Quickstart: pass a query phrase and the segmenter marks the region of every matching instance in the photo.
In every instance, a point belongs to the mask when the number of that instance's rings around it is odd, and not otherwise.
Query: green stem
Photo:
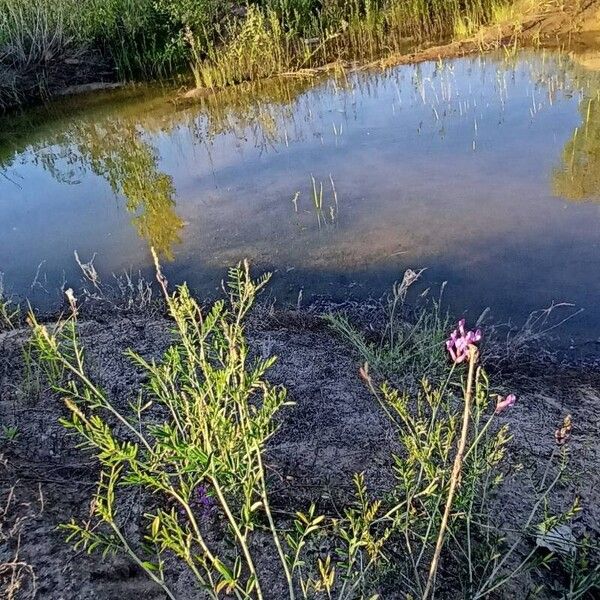
[[[83,372],[83,371],[76,368],[60,354],[60,360],[63,365],[80,379],[83,384],[100,400],[101,406],[110,412],[116,418],[138,438],[144,446],[148,452],[152,455],[153,451],[144,436],[111,405],[106,398]]]
[[[292,577],[286,559],[272,515],[269,504],[267,491],[266,487],[265,476],[260,450],[257,446],[255,449],[260,472],[261,489],[263,497],[263,503],[265,511],[273,537],[287,581],[290,600],[295,600],[295,595]]]
[[[211,476],[211,482],[213,485],[215,492],[239,543],[245,558],[250,574],[254,579],[256,586],[257,596],[259,600],[263,600],[263,595],[259,580],[249,548],[245,537],[241,532],[237,523],[223,494],[219,484],[215,477]]]
[[[161,587],[170,600],[176,600],[176,598],[165,583],[159,578],[149,569],[145,565],[129,545],[125,538],[118,527],[113,521],[109,521],[109,524],[119,539],[121,543],[130,557],[149,577],[154,582]]]
[[[477,600],[487,596],[491,590],[497,588],[498,584],[491,587],[490,586],[494,581],[497,575],[500,570],[517,548],[521,540],[519,538],[504,555],[501,561],[496,566],[484,584],[480,588],[478,592],[474,597],[473,600]],[[538,500],[530,512],[528,519],[523,528],[526,532],[528,530],[539,508],[554,487],[558,482],[563,474],[560,470],[556,476],[545,491]]]

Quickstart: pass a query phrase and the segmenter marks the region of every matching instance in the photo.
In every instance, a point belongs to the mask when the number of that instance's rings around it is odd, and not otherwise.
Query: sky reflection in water
[[[201,294],[214,295],[227,266],[247,256],[260,269],[276,270],[270,292],[282,300],[295,302],[301,288],[305,300],[319,294],[335,298],[381,296],[406,268],[427,268],[423,283],[434,288],[447,280],[446,299],[453,310],[476,318],[488,305],[497,320],[523,320],[530,312],[556,302],[573,302],[586,312],[564,327],[565,335],[599,338],[600,258],[600,116],[598,73],[563,55],[525,53],[511,63],[493,56],[401,67],[382,75],[362,74],[317,81],[288,80],[228,91],[192,107],[173,106],[166,91],[142,89],[68,101],[12,119],[0,127],[0,269],[10,290],[43,306],[55,301],[60,283],[76,286],[81,277],[72,252],[87,260],[96,252],[95,265],[103,277],[131,268],[150,272],[150,243],[162,253],[171,282],[186,280]]]

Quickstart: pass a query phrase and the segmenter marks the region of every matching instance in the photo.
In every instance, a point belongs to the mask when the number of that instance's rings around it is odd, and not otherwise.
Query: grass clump
[[[21,314],[20,306],[14,302],[11,298],[6,295],[4,283],[4,274],[0,271],[0,331],[8,329],[9,330],[15,329],[19,321]]]
[[[418,384],[424,376],[433,381],[438,381],[447,373],[447,358],[444,345],[450,322],[449,314],[441,308],[441,299],[431,299],[423,305],[408,309],[406,299],[409,288],[417,281],[421,273],[408,269],[402,280],[393,285],[392,291],[385,304],[385,322],[378,333],[371,332],[367,334],[360,328],[354,325],[345,313],[331,313],[325,316],[326,322],[344,339],[350,343],[361,356],[376,372],[386,377],[400,378],[407,384]]]
[[[400,393],[389,384],[375,385],[366,365],[361,372],[365,383],[389,417],[395,433],[393,478],[388,492],[375,496],[368,490],[365,473],[354,474],[354,493],[344,508],[282,506],[274,501],[264,455],[282,409],[291,410],[285,388],[270,384],[266,376],[274,357],[251,360],[243,323],[258,293],[267,284],[268,276],[253,281],[246,263],[231,270],[227,301],[218,301],[207,311],[202,310],[184,285],[171,295],[158,265],[158,276],[174,327],[174,340],[159,361],[149,360],[130,350],[131,361],[147,375],[133,402],[111,397],[91,378],[77,332],[77,302],[70,297],[71,315],[50,329],[30,317],[33,332],[32,349],[66,409],[63,425],[79,437],[82,447],[95,455],[99,472],[91,519],[62,526],[74,547],[105,554],[122,553],[130,557],[170,598],[188,597],[190,592],[177,587],[184,569],[209,598],[261,599],[270,597],[338,599],[385,598],[391,589],[417,599],[462,590],[472,599],[484,598],[524,571],[554,561],[553,555],[540,558],[529,542],[536,531],[550,532],[573,517],[575,510],[556,516],[543,514],[565,470],[566,444],[559,446],[536,489],[535,499],[521,529],[508,542],[503,532],[504,514],[489,508],[502,480],[501,467],[510,438],[506,425],[498,424],[498,414],[508,403],[492,401],[473,337],[444,380],[435,386],[424,380],[417,394]]]
[[[41,2],[34,0],[0,0],[0,110],[49,96],[56,91],[74,84],[110,80],[145,79],[169,76],[185,65],[186,59],[183,43],[178,41],[177,28],[166,13],[155,0],[57,0],[50,2]]]
[[[322,3],[311,0],[266,0],[248,6],[242,19],[229,20],[203,54],[192,29],[188,29],[186,37],[192,50],[192,65],[197,87],[215,88],[304,68],[316,67],[340,60],[374,59],[385,55],[404,51],[426,41],[437,41],[454,36],[464,37],[471,34],[498,13],[500,5],[496,0],[454,0],[449,2],[433,0],[344,0]]]

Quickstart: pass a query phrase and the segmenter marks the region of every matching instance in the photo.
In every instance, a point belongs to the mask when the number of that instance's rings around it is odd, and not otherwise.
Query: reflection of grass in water
[[[32,148],[38,155],[50,145],[65,145],[64,132],[69,132],[76,138],[75,125],[89,126],[93,123],[103,123],[118,120],[147,134],[169,132],[180,126],[187,126],[199,140],[210,140],[225,132],[240,135],[250,127],[258,145],[283,141],[283,121],[292,119],[297,108],[294,104],[301,94],[315,87],[315,77],[273,78],[265,81],[249,82],[198,98],[184,110],[174,110],[171,100],[174,94],[173,89],[154,86],[129,87],[99,94],[71,97],[55,101],[47,107],[38,107],[22,113],[0,116],[0,169],[10,166],[14,156]],[[344,81],[335,81],[338,88],[344,86]]]
[[[143,238],[160,253],[168,258],[173,258],[173,245],[180,241],[179,232],[184,224],[175,212],[175,190],[171,176],[160,172],[157,165],[158,158],[154,149],[148,144],[144,142],[136,128],[114,121],[107,126],[93,126],[80,131],[78,142],[79,150],[93,172],[105,178],[115,193],[121,194],[125,197],[127,210],[135,214],[133,221],[139,234]]]
[[[244,85],[242,89],[232,88],[210,97],[201,99],[201,110],[191,109],[184,113],[173,110],[172,105],[163,102],[147,101],[136,96],[130,101],[120,93],[116,94],[116,105],[105,103],[94,105],[72,125],[72,114],[78,109],[70,101],[57,105],[49,120],[47,112],[35,111],[7,124],[0,148],[0,167],[8,169],[17,155],[29,150],[33,151],[34,161],[61,183],[76,184],[81,174],[90,171],[106,180],[114,193],[125,196],[127,210],[135,214],[133,222],[139,234],[164,257],[173,258],[173,245],[180,241],[181,220],[175,212],[175,190],[171,176],[159,171],[157,151],[142,137],[144,133],[169,131],[186,124],[197,139],[208,141],[223,133],[244,134],[249,127],[258,144],[267,146],[283,140],[285,136],[285,122],[294,117],[294,101],[314,83],[308,78],[294,80],[275,80]],[[140,101],[146,109],[140,112]]]
[[[273,78],[267,81],[249,82],[220,90],[216,93],[200,98],[198,103],[206,117],[195,123],[195,133],[205,140],[211,140],[224,133],[231,133],[242,138],[250,131],[257,146],[264,147],[277,143],[285,143],[287,139],[286,124],[295,120],[298,109],[297,102],[301,95],[315,87],[315,81],[313,77],[291,78]]]
[[[90,171],[106,180],[113,192],[125,198],[127,211],[134,214],[133,223],[140,235],[163,256],[169,259],[173,259],[173,246],[180,241],[179,233],[184,224],[175,212],[175,190],[171,176],[159,171],[157,151],[144,140],[135,122],[121,119],[112,119],[99,123],[81,122],[67,132],[40,143],[40,149],[35,155],[35,160],[57,180],[68,184],[77,182],[76,173]],[[48,149],[44,146],[50,143],[54,146]]]
[[[600,200],[600,97],[584,99],[581,103],[580,109],[584,123],[576,129],[572,137],[563,149],[561,167],[554,170],[553,179],[553,187],[556,194],[575,201],[594,198]]]
[[[302,136],[300,125],[312,119],[313,112],[324,96],[348,89],[370,96],[382,81],[405,77],[405,69],[374,78],[340,77],[315,86],[313,78],[278,78],[268,81],[244,83],[200,98],[198,106],[176,110],[164,100],[164,93],[139,97],[126,90],[109,95],[110,101],[67,101],[56,106],[57,115],[45,120],[40,110],[8,122],[0,122],[0,155],[5,166],[26,149],[31,149],[37,161],[58,180],[67,183],[75,181],[76,170],[91,171],[106,179],[115,193],[126,195],[128,209],[136,213],[135,224],[140,234],[167,256],[172,256],[172,245],[177,243],[182,223],[175,213],[173,184],[169,176],[158,172],[156,152],[144,135],[171,131],[178,127],[190,129],[195,139],[209,143],[216,137],[225,133],[253,140],[258,146],[266,148],[277,143],[288,143],[288,132]],[[600,187],[595,169],[593,145],[598,138],[598,101],[585,102],[582,108],[588,129],[581,128],[573,141],[574,148],[565,149],[565,167],[555,176],[557,184],[571,190],[563,194],[569,197],[579,185],[579,196],[584,197]],[[570,80],[574,71],[570,61],[561,63],[533,60],[530,66],[532,82],[543,78],[551,94],[570,85],[563,78]],[[317,211],[319,203],[324,213],[316,215],[320,221],[337,220],[337,202],[330,201],[327,189],[325,203],[312,201]],[[419,92],[424,90],[420,69],[415,68],[411,82]],[[434,98],[427,87],[427,97],[423,102],[431,103],[433,110],[446,100]],[[509,73],[516,68],[516,59],[499,65]],[[73,113],[79,116],[73,125]],[[11,139],[11,130],[19,133]],[[332,184],[333,200],[337,196]],[[587,74],[583,83],[590,84]],[[440,90],[442,98],[448,92]]]

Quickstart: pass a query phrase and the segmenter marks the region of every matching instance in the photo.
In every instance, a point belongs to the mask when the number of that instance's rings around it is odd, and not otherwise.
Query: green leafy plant
[[[74,548],[110,554],[120,552],[129,556],[171,599],[178,597],[174,585],[178,571],[187,568],[199,587],[214,599],[224,596],[261,600],[277,592],[278,597],[347,600],[385,597],[385,577],[391,575],[407,596],[428,598],[441,587],[468,590],[468,598],[482,599],[524,571],[543,563],[535,559],[535,547],[515,564],[511,560],[526,547],[536,519],[563,471],[550,481],[548,469],[521,535],[509,546],[488,505],[502,478],[499,469],[509,438],[507,426],[496,426],[496,416],[515,402],[513,396],[491,402],[487,377],[478,363],[478,333],[464,332],[462,323],[448,342],[454,362],[445,382],[436,387],[423,380],[419,394],[401,393],[388,384],[376,385],[366,365],[360,374],[395,428],[393,485],[388,493],[378,498],[369,493],[364,473],[354,475],[354,493],[343,508],[329,514],[313,505],[303,512],[287,506],[273,510],[269,476],[263,460],[267,444],[277,427],[276,415],[289,404],[285,388],[271,385],[265,377],[275,358],[251,359],[243,323],[258,293],[268,283],[268,275],[253,281],[247,263],[230,270],[227,302],[219,301],[204,312],[184,284],[171,295],[155,254],[157,274],[174,327],[172,343],[158,362],[128,351],[132,363],[145,374],[145,383],[133,401],[111,397],[89,376],[84,351],[77,337],[77,301],[70,294],[71,315],[50,328],[29,317],[33,333],[31,349],[68,411],[62,424],[78,436],[82,447],[96,455],[99,471],[92,518],[62,525]],[[135,510],[131,511],[133,490],[139,490]]]
[[[12,442],[16,441],[20,434],[19,428],[15,426],[9,425],[2,425],[0,429],[0,437],[8,442]]]

